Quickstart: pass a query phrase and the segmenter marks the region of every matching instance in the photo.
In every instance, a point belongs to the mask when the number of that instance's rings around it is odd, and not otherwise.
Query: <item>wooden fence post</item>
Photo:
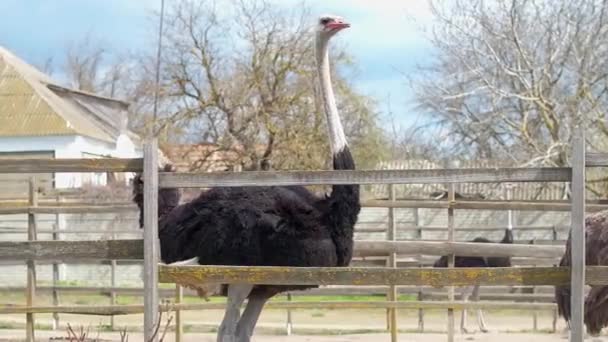
[[[53,262],[52,269],[52,286],[53,284],[52,297],[53,305],[58,307],[59,303],[58,291],[57,288],[59,280],[59,265],[57,262]],[[55,222],[53,226],[52,239],[54,242],[60,239],[59,233],[60,225],[60,215],[58,212],[55,216]],[[59,313],[53,313],[53,330],[57,330],[59,327]],[[62,201],[61,195],[57,195],[56,199],[58,206]]]
[[[416,229],[417,236],[416,237],[417,240],[422,240],[422,228],[420,225],[419,212],[419,208],[414,208],[414,222]],[[418,310],[418,332],[424,332],[424,309],[420,308]],[[417,300],[420,301],[424,300],[423,286],[418,288]],[[418,255],[419,262],[421,260],[422,255]],[[422,262],[419,263],[419,267],[422,267]]]
[[[26,303],[28,307],[34,306],[34,300],[36,288],[36,277],[35,260],[27,260],[27,280]],[[34,313],[26,313],[26,342],[34,342],[35,338],[35,330]],[[33,207],[37,206],[38,200],[36,185],[36,177],[30,177],[29,182],[29,206]],[[36,221],[35,214],[28,212],[28,241],[33,241],[37,240],[36,227]]]
[[[157,342],[159,337],[154,334],[155,330],[159,307],[158,286],[158,269],[159,253],[158,230],[158,142],[156,138],[149,138],[144,145],[144,248],[144,337],[145,342]]]
[[[455,241],[454,230],[455,225],[454,210],[452,204],[455,200],[455,188],[453,182],[448,185],[448,201],[449,203],[447,212],[448,214],[448,241],[451,242]],[[455,333],[454,318],[454,309],[450,308],[448,311],[448,342],[453,342]],[[448,267],[453,269],[455,262],[455,255],[451,253],[448,257]],[[448,301],[454,301],[454,286],[448,286]]]
[[[52,266],[52,287],[53,285],[52,294],[52,298],[53,306],[59,306],[58,290],[57,290],[59,278],[59,266],[55,261]],[[53,313],[53,318],[52,329],[56,331],[59,327],[59,313]],[[59,240],[57,231],[59,225],[54,223],[53,227],[52,240],[55,241]]]
[[[557,308],[554,308],[552,312],[553,317],[552,318],[552,331],[554,334],[557,330],[557,322],[559,317]],[[558,236],[557,229],[554,224],[552,228],[552,235],[553,245],[555,245],[555,241],[557,241]],[[558,264],[554,264],[555,267]]]
[[[111,286],[112,290],[110,292],[110,305],[115,305],[117,296],[115,291],[114,288],[116,288],[116,268],[117,264],[116,260],[111,260],[111,265],[110,263],[111,271]],[[115,316],[113,315],[111,316],[110,317],[110,327],[113,332],[115,329]],[[114,240],[114,235],[113,238]]]
[[[175,312],[175,319],[176,317],[175,326],[175,342],[181,342],[183,338],[183,327],[182,312],[180,309],[176,309]],[[177,284],[176,285],[175,301],[177,305],[178,304],[183,302],[183,287]]]
[[[585,329],[584,328],[585,264],[585,152],[585,130],[584,121],[580,120],[573,131],[572,155],[571,159],[572,167],[572,177],[571,186],[572,192],[571,201],[572,205],[571,210],[571,247],[572,252],[571,257],[571,329],[570,342],[583,342]]]
[[[391,342],[397,342],[398,337],[397,314],[395,307],[394,308],[387,309],[388,324],[391,336]],[[388,221],[387,240],[392,241],[396,241],[396,226],[394,208],[390,207],[388,210]],[[390,285],[387,294],[387,300],[392,301],[397,301],[397,287],[394,285]],[[397,268],[397,253],[390,253],[388,259],[388,268]],[[394,185],[389,183],[389,200],[393,203],[396,199]]]

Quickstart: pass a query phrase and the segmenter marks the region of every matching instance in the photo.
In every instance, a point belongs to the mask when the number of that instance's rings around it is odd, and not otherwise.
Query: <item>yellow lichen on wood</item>
[[[485,285],[559,285],[569,283],[569,268],[547,267],[480,268],[437,269],[433,268],[400,268],[394,269],[353,267],[339,268],[307,267],[255,267],[233,266],[172,266],[160,265],[160,282],[191,283],[237,283],[293,285],[430,285],[435,287],[472,285],[476,284]],[[587,274],[588,283],[594,285],[608,284],[608,267],[588,267]]]

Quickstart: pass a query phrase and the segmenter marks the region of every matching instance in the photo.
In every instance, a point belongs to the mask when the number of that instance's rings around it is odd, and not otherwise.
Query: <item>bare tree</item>
[[[272,159],[272,165],[281,168],[319,168],[325,163],[325,123],[321,105],[318,100],[313,46],[310,26],[315,22],[304,6],[296,6],[291,10],[282,10],[261,0],[222,2],[221,11],[215,1],[197,0],[178,0],[166,12],[165,23],[161,96],[161,111],[157,131],[169,141],[206,142],[216,144],[207,157],[222,153],[233,157],[235,162],[254,169]],[[381,158],[384,145],[372,101],[355,92],[345,80],[337,73],[334,77],[347,132],[359,157],[368,160]],[[141,57],[140,89],[151,89],[150,57]],[[150,97],[141,96],[137,105],[141,113],[149,113]],[[339,53],[336,57],[337,63],[344,65],[348,60],[347,54]],[[142,119],[140,123],[150,122]]]
[[[578,0],[557,2],[545,0],[510,0],[504,1],[460,0],[448,1],[436,0],[431,2],[435,20],[431,40],[436,50],[435,60],[424,71],[426,77],[415,81],[420,106],[434,116],[440,136],[462,156],[509,159],[515,165],[565,166],[569,163],[569,146],[573,124],[578,118],[585,117],[588,127],[588,143],[595,149],[605,149],[608,141],[608,127],[606,123],[608,72],[608,41],[604,38],[608,30],[607,11],[608,0]]]
[[[81,41],[71,43],[67,49],[65,56],[65,64],[63,69],[66,74],[72,88],[85,91],[92,92],[98,91],[98,82],[101,76],[100,69],[107,53],[106,49],[99,43],[91,39],[90,34],[87,34]]]

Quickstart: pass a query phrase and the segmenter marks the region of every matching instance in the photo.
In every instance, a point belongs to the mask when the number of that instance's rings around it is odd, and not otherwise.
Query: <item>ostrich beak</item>
[[[334,31],[338,31],[343,29],[345,28],[349,28],[350,26],[350,24],[346,22],[340,21],[336,21],[334,22],[333,22],[326,24],[326,27]]]

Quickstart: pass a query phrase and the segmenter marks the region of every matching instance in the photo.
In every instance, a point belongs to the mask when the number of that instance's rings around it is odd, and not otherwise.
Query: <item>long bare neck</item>
[[[342,124],[338,112],[331,81],[328,47],[329,40],[317,34],[316,41],[316,54],[318,73],[321,84],[321,88],[329,132],[330,144],[331,152],[334,157],[339,153],[343,151],[347,144]]]
[[[353,253],[353,243],[354,227],[360,211],[359,184],[333,185],[329,200],[329,204],[326,218],[331,228],[331,235],[336,247],[337,261],[337,266],[345,266],[349,264]],[[328,49],[328,40],[316,35],[316,53],[320,83],[326,115],[334,170],[355,170],[355,164],[347,144],[341,121],[339,116],[331,83]]]

